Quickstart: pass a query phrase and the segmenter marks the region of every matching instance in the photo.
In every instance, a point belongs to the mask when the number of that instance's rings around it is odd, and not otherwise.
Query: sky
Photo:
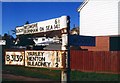
[[[8,34],[12,35],[12,31],[10,30],[13,30],[17,27],[15,26],[20,26],[25,24],[27,20],[28,21],[30,22],[28,23],[33,23],[42,21],[54,18],[57,18],[64,15],[70,16],[70,28],[72,29],[74,25],[79,26],[79,13],[77,12],[77,8],[79,7],[82,2],[2,2],[2,36],[5,33],[10,33]]]

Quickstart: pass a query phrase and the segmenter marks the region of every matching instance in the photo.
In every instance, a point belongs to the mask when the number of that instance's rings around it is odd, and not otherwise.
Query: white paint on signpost
[[[65,65],[65,70],[61,71],[61,81],[62,83],[66,83],[69,82],[70,78],[69,80],[70,76],[69,67],[70,69],[69,65],[70,67],[69,59],[70,61],[69,48],[69,42],[68,44],[69,40],[69,30],[70,26],[69,28],[70,18],[68,17],[66,21],[65,19],[66,22],[65,23],[67,24],[67,28],[66,26],[62,31],[62,45],[61,49],[67,52],[66,53],[64,56],[67,57],[65,59],[65,63],[64,61]]]
[[[8,65],[24,65],[24,52],[18,52],[10,51],[6,51],[5,54],[5,64]]]
[[[67,50],[66,46],[67,48],[68,42],[68,35],[63,33],[62,36],[62,48],[61,49],[65,51],[67,51]],[[67,81],[67,72],[68,71],[65,70],[61,71],[61,81],[62,83],[66,83]],[[65,56],[64,54],[65,58],[66,57],[65,63],[64,61],[65,65],[65,67],[66,69],[68,64],[67,61],[68,51]],[[64,31],[63,30],[63,32],[64,32]]]

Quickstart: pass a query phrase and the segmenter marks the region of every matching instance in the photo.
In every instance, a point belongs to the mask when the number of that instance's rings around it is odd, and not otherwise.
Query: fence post
[[[70,45],[69,47],[69,30],[70,26],[69,28],[70,20],[70,19],[71,18],[67,17],[67,27],[63,29],[62,30],[62,45],[61,49],[64,50],[65,54],[64,56],[66,57],[65,60],[64,64],[65,62],[65,66],[64,70],[61,71],[61,83],[68,83],[70,80],[70,55],[69,51],[70,53],[69,49]]]

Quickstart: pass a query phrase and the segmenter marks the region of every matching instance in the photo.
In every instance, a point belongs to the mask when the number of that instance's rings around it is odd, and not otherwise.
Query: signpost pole
[[[65,62],[65,66],[64,70],[61,71],[61,83],[68,83],[70,80],[70,55],[69,51],[70,53],[69,48],[69,30],[70,26],[69,28],[70,19],[71,18],[67,17],[67,27],[62,30],[62,50],[64,50],[66,52],[64,56],[66,57],[65,60],[64,64]]]

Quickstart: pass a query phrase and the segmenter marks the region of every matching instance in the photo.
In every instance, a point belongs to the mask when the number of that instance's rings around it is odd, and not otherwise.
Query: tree
[[[29,24],[29,20],[28,22],[27,20],[25,24]]]
[[[2,39],[5,40],[6,40],[6,48],[9,48],[14,45],[13,40],[14,42],[14,37],[13,36],[6,33],[5,33]]]
[[[32,38],[32,35],[19,35],[21,36],[17,37],[19,40],[17,44],[19,46],[25,46],[34,45],[35,44]]]

